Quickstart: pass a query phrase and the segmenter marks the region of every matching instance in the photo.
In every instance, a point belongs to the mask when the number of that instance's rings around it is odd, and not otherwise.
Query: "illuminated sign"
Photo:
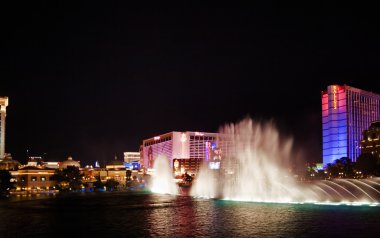
[[[316,163],[316,169],[319,170],[323,170],[323,163]]]
[[[209,162],[209,168],[212,169],[220,169],[220,162]]]
[[[132,162],[132,169],[135,170],[139,170],[140,168],[140,164],[137,162]]]
[[[216,147],[216,142],[212,142],[211,145],[211,150],[214,151],[215,151]]]
[[[337,86],[333,86],[333,103],[334,109],[337,109]]]

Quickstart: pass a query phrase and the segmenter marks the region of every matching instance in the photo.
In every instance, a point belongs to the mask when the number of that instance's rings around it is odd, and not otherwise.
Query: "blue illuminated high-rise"
[[[360,155],[360,142],[362,139],[362,132],[368,128],[372,121],[380,119],[380,95],[345,85],[329,85],[326,91],[322,91],[322,129],[323,165],[327,166],[328,163],[332,163],[337,159],[344,157],[348,157],[355,162],[357,157]]]

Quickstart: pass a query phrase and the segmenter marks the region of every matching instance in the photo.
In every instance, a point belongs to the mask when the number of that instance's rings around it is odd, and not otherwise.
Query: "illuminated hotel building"
[[[0,160],[4,159],[5,155],[5,128],[6,112],[6,108],[8,105],[8,97],[0,97]]]
[[[326,167],[328,163],[334,163],[335,160],[344,157],[349,157],[354,163],[360,154],[360,143],[362,139],[362,132],[368,128],[372,121],[380,119],[380,95],[345,85],[329,85],[326,91],[322,91],[322,129],[323,165]]]
[[[185,171],[189,173],[197,173],[203,161],[210,161],[216,147],[217,133],[195,132],[177,132],[173,131],[168,133],[143,140],[143,143],[141,147],[141,156],[140,161],[141,165],[145,170],[149,171],[149,169],[153,168],[153,162],[157,157],[162,156],[168,159],[171,166],[175,172],[184,173]]]

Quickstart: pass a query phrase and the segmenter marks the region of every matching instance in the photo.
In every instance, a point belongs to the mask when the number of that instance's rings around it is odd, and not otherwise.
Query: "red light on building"
[[[334,109],[337,109],[337,98],[338,88],[337,86],[333,86],[333,103]]]

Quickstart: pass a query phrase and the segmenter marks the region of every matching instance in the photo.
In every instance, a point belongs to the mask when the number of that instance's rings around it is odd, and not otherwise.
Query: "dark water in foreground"
[[[61,196],[51,199],[43,199],[24,201],[0,201],[0,237],[111,237],[115,236],[128,237],[364,237],[370,235],[380,237],[380,207],[358,206],[346,206],[286,204],[271,204],[232,202],[227,201],[195,199],[191,197],[147,194],[118,193],[93,194],[75,194],[68,196]]]

